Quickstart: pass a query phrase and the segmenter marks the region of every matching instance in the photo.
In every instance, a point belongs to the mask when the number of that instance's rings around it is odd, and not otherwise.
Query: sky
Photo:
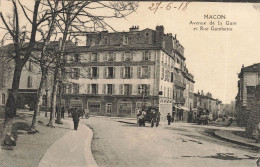
[[[219,98],[224,103],[229,103],[234,100],[238,90],[237,86],[238,74],[241,69],[243,63],[246,66],[256,63],[260,63],[260,15],[259,4],[241,3],[215,3],[205,2],[201,3],[195,2],[190,3],[185,11],[177,10],[182,2],[172,2],[170,11],[165,9],[169,2],[162,2],[156,12],[147,9],[152,6],[152,2],[141,2],[137,11],[126,19],[119,22],[121,23],[111,21],[112,26],[114,24],[117,31],[128,31],[131,26],[137,26],[141,29],[149,28],[154,29],[158,25],[163,25],[165,29],[165,33],[177,34],[177,37],[185,49],[184,54],[186,58],[186,64],[190,72],[194,75],[195,83],[195,93],[199,90],[204,90],[204,92],[211,92],[214,98]],[[195,31],[192,29],[198,26],[189,25],[190,21],[199,22],[221,21],[224,28],[225,27],[232,28],[232,31]],[[219,20],[213,19],[204,19],[204,15],[225,15],[226,19]],[[236,22],[236,25],[224,25],[227,21],[232,22]],[[206,27],[212,27],[207,25]]]
[[[162,2],[156,11],[148,9],[155,2],[140,2],[137,11],[129,16],[125,19],[111,19],[107,21],[116,31],[128,31],[131,26],[139,26],[140,30],[147,28],[154,29],[158,25],[163,25],[165,29],[165,33],[169,33],[176,34],[178,39],[185,49],[184,52],[187,67],[194,76],[195,84],[195,88],[194,93],[201,89],[205,92],[211,92],[214,98],[218,98],[224,103],[229,103],[234,100],[237,93],[237,89],[238,74],[241,69],[243,63],[246,66],[256,63],[260,63],[260,5],[248,3],[224,3],[202,2],[190,2],[185,11],[182,10],[187,2]],[[188,24],[191,22],[207,22],[206,28],[211,28],[208,24],[211,20],[216,23],[221,20],[223,28],[232,28],[232,31],[203,31],[196,31],[193,29],[199,26]],[[226,19],[204,19],[204,15],[225,15]],[[225,25],[226,21],[236,22],[236,25]],[[9,10],[10,8],[2,4],[1,10]],[[27,1],[22,1],[29,5],[34,4]],[[98,11],[98,12],[106,14],[106,11]],[[0,36],[2,32],[0,29]],[[215,27],[219,27],[217,24]]]

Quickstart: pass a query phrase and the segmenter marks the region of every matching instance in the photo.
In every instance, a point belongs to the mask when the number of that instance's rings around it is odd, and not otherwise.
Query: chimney
[[[130,33],[131,32],[135,31],[139,31],[139,26],[131,26],[133,27],[129,28]]]
[[[164,27],[162,26],[156,26],[156,34],[155,43],[160,46],[162,45],[162,41],[164,33]]]

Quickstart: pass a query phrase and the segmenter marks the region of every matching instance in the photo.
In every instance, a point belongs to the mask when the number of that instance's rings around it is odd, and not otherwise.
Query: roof
[[[258,64],[254,64],[250,66],[245,67],[243,68],[242,66],[241,72],[260,72],[260,63],[256,63]]]
[[[54,49],[58,47],[59,45],[59,41],[50,41],[47,47],[47,49]],[[11,44],[10,44],[0,47],[0,51],[10,51],[14,49],[14,46],[12,42]],[[66,50],[69,49],[76,47],[76,45],[71,41],[66,41]],[[35,42],[34,46],[34,50],[41,50],[43,43],[44,42]],[[29,44],[29,42],[27,42],[23,44],[23,48],[21,49],[26,49],[26,48]]]

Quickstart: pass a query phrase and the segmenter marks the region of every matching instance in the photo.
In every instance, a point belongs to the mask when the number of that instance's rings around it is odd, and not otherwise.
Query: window
[[[92,53],[91,58],[91,62],[97,62],[98,60],[98,54],[96,53]]]
[[[105,67],[104,70],[104,78],[114,78],[115,76],[115,67]]]
[[[31,61],[29,61],[29,65],[28,69],[29,71],[33,71],[33,66]]]
[[[138,86],[138,90],[139,94],[146,95],[144,96],[150,95],[150,85],[144,84],[142,84]]]
[[[133,74],[133,67],[121,67],[120,70],[120,77],[123,78],[127,79],[132,78]]]
[[[137,72],[138,78],[150,78],[151,68],[150,66],[141,66],[143,67],[138,67],[137,71],[138,70]]]
[[[128,45],[129,41],[129,37],[127,36],[123,36],[123,45]]]
[[[133,61],[133,53],[129,52],[124,52],[121,56],[121,61]]]
[[[164,68],[162,66],[162,70],[161,73],[162,71],[161,76],[162,81],[164,78]]]
[[[91,74],[92,78],[98,78],[98,68],[96,67],[92,67],[92,73]]]
[[[162,60],[161,61],[163,65],[164,62],[164,53],[162,53]]]
[[[125,74],[124,78],[130,78],[131,76],[131,68],[129,67],[125,67]]]
[[[78,68],[73,68],[71,74],[71,78],[74,79],[79,79],[80,71],[80,69]]]
[[[30,76],[28,76],[27,83],[27,87],[30,88],[32,87],[32,77]]]
[[[142,69],[142,78],[148,78],[148,66],[143,66]]]
[[[73,94],[78,94],[79,92],[79,84],[75,84],[74,82],[73,87]]]
[[[2,95],[2,104],[5,104],[6,102],[6,98],[4,92]]]
[[[109,53],[104,55],[103,59],[105,60],[103,61],[110,61],[108,62],[116,61],[116,53],[110,52]]]
[[[80,62],[80,55],[79,54],[75,54],[74,56],[75,58],[75,62]]]
[[[91,93],[94,94],[98,94],[98,85],[96,84],[91,84]]]
[[[72,85],[70,84],[68,84],[68,88],[67,89],[69,94],[73,93],[72,92]]]
[[[177,63],[180,64],[180,60],[181,59],[177,58]]]
[[[114,69],[115,68],[111,67],[106,68],[108,69],[108,76],[106,77],[110,78],[113,78],[114,76]]]
[[[115,57],[116,59],[115,54],[116,53],[109,53],[108,56],[108,61],[115,61]]]
[[[147,51],[146,51],[144,52],[143,53],[143,61],[150,61],[151,59],[151,52]]]
[[[111,94],[109,95],[113,94],[113,85],[111,84],[107,84],[107,94]]]
[[[132,85],[128,84],[124,84],[124,95],[131,95],[132,93]]]

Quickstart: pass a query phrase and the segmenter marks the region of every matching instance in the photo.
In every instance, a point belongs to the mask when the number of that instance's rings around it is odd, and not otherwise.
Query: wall
[[[251,103],[250,108],[250,112],[248,117],[249,117],[247,122],[246,131],[247,136],[251,138],[255,137],[256,127],[260,121],[260,97],[259,95],[260,91],[260,87],[259,85],[256,91],[256,97],[252,99],[250,103]]]

